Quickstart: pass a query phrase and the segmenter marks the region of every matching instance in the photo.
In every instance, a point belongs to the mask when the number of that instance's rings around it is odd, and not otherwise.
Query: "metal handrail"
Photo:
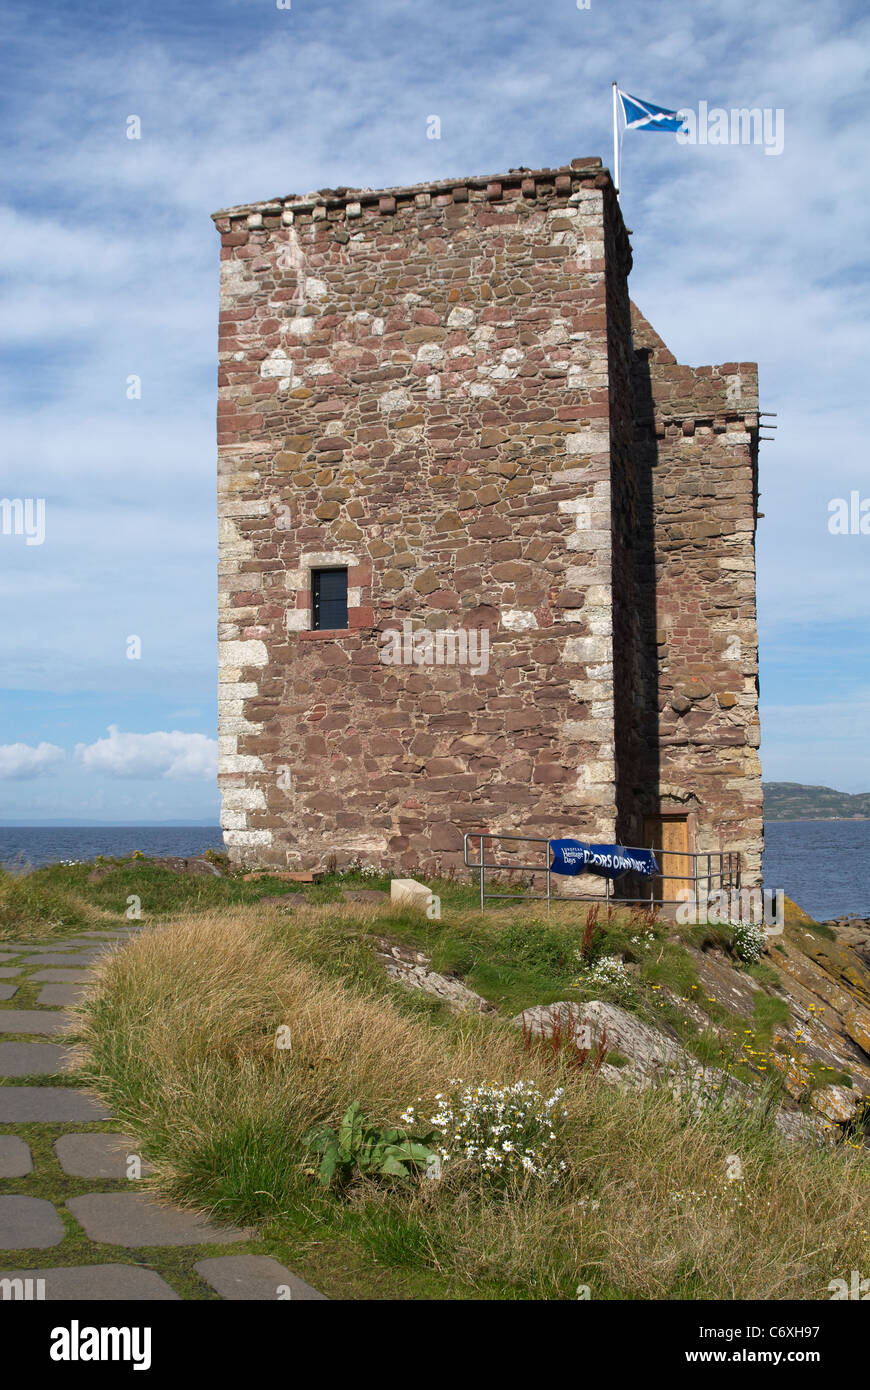
[[[580,893],[562,897],[553,893],[550,848],[554,837],[540,837],[478,831],[464,833],[464,865],[478,872],[480,891],[480,908],[484,911],[486,900],[546,901],[549,909],[553,899],[564,901],[598,901],[602,895]],[[648,896],[630,897],[621,893],[614,898],[612,891],[613,880],[605,877],[605,902],[609,905],[614,900],[624,903],[647,903],[661,906],[681,903],[679,898],[655,898],[654,887],[655,882],[677,882],[694,884],[696,899],[699,884],[706,881],[708,897],[713,890],[713,882],[718,879],[720,892],[727,885],[728,892],[741,891],[741,857],[738,851],[668,851],[657,852],[692,861],[692,872],[688,874],[657,874],[650,880]],[[485,878],[487,869],[498,871],[517,871],[546,874],[546,894],[487,893]],[[499,863],[486,861],[485,845],[486,841],[508,841],[546,846],[546,863]],[[471,841],[477,841],[480,856],[475,860],[468,858]],[[706,859],[706,873],[699,873],[698,862]],[[652,847],[622,846],[627,850],[645,850]],[[622,879],[630,879],[637,876],[630,870]],[[713,862],[718,857],[718,871],[713,869]]]

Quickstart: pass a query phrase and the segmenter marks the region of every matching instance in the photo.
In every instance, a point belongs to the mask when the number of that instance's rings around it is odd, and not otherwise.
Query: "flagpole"
[[[613,173],[615,190],[618,198],[620,189],[619,162],[618,119],[618,106],[617,83],[613,81],[612,87],[613,119],[614,168]]]

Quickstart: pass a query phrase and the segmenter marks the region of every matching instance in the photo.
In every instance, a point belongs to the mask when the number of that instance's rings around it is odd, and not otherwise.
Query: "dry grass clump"
[[[771,1130],[723,1113],[689,1116],[663,1091],[633,1094],[608,1086],[542,1051],[526,1052],[521,1035],[502,1020],[416,1017],[399,996],[337,978],[299,957],[312,925],[308,911],[299,936],[292,922],[241,908],[144,934],[104,961],[95,994],[81,1009],[90,1078],[155,1162],[160,1190],[240,1221],[265,1220],[276,1239],[299,1226],[300,1213],[312,1213],[381,1265],[439,1272],[460,1297],[483,1284],[505,1297],[575,1297],[577,1284],[588,1284],[596,1298],[826,1298],[828,1281],[870,1264],[867,1236],[867,1170],[861,1155],[786,1148]],[[322,1196],[313,1184],[300,1136],[313,1124],[335,1121],[354,1099],[375,1122],[395,1123],[404,1106],[423,1097],[422,1112],[453,1075],[472,1082],[534,1080],[545,1094],[564,1085],[568,1115],[560,1136],[567,1173],[554,1188],[533,1183],[499,1195],[448,1164],[441,1182],[355,1183],[346,1197]],[[728,1179],[730,1155],[742,1164],[742,1180]],[[276,1046],[281,1028],[289,1030],[290,1050]]]
[[[12,873],[0,869],[0,942],[25,942],[57,936],[61,937],[76,931],[118,925],[117,917],[90,903],[79,894],[57,884],[43,871]]]

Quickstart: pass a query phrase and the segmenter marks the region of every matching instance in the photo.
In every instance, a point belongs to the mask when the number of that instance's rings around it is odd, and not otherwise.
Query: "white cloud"
[[[42,775],[65,758],[64,750],[56,745],[44,741],[33,747],[22,742],[0,746],[0,778],[19,779],[32,779]]]
[[[76,744],[76,757],[88,771],[103,773],[119,778],[162,778],[166,780],[213,779],[217,773],[217,741],[202,734],[177,731],[158,731],[144,734],[122,733],[116,725],[109,725],[108,738],[100,739],[91,744]]]

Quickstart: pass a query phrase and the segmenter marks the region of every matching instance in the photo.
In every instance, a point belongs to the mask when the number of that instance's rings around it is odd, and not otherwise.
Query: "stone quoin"
[[[689,850],[740,850],[745,887],[759,883],[762,845],[754,543],[757,512],[758,390],[755,364],[682,367],[629,299],[630,244],[609,174],[595,158],[563,166],[382,190],[336,188],[224,210],[213,217],[222,239],[218,425],[219,519],[219,775],[225,843],[235,863],[300,869],[360,859],[401,872],[430,873],[461,865],[463,831],[483,830],[645,845],[658,817],[683,822]],[[487,662],[384,662],[384,632],[487,629]],[[335,570],[346,587],[346,626],[318,625],[315,577]]]

